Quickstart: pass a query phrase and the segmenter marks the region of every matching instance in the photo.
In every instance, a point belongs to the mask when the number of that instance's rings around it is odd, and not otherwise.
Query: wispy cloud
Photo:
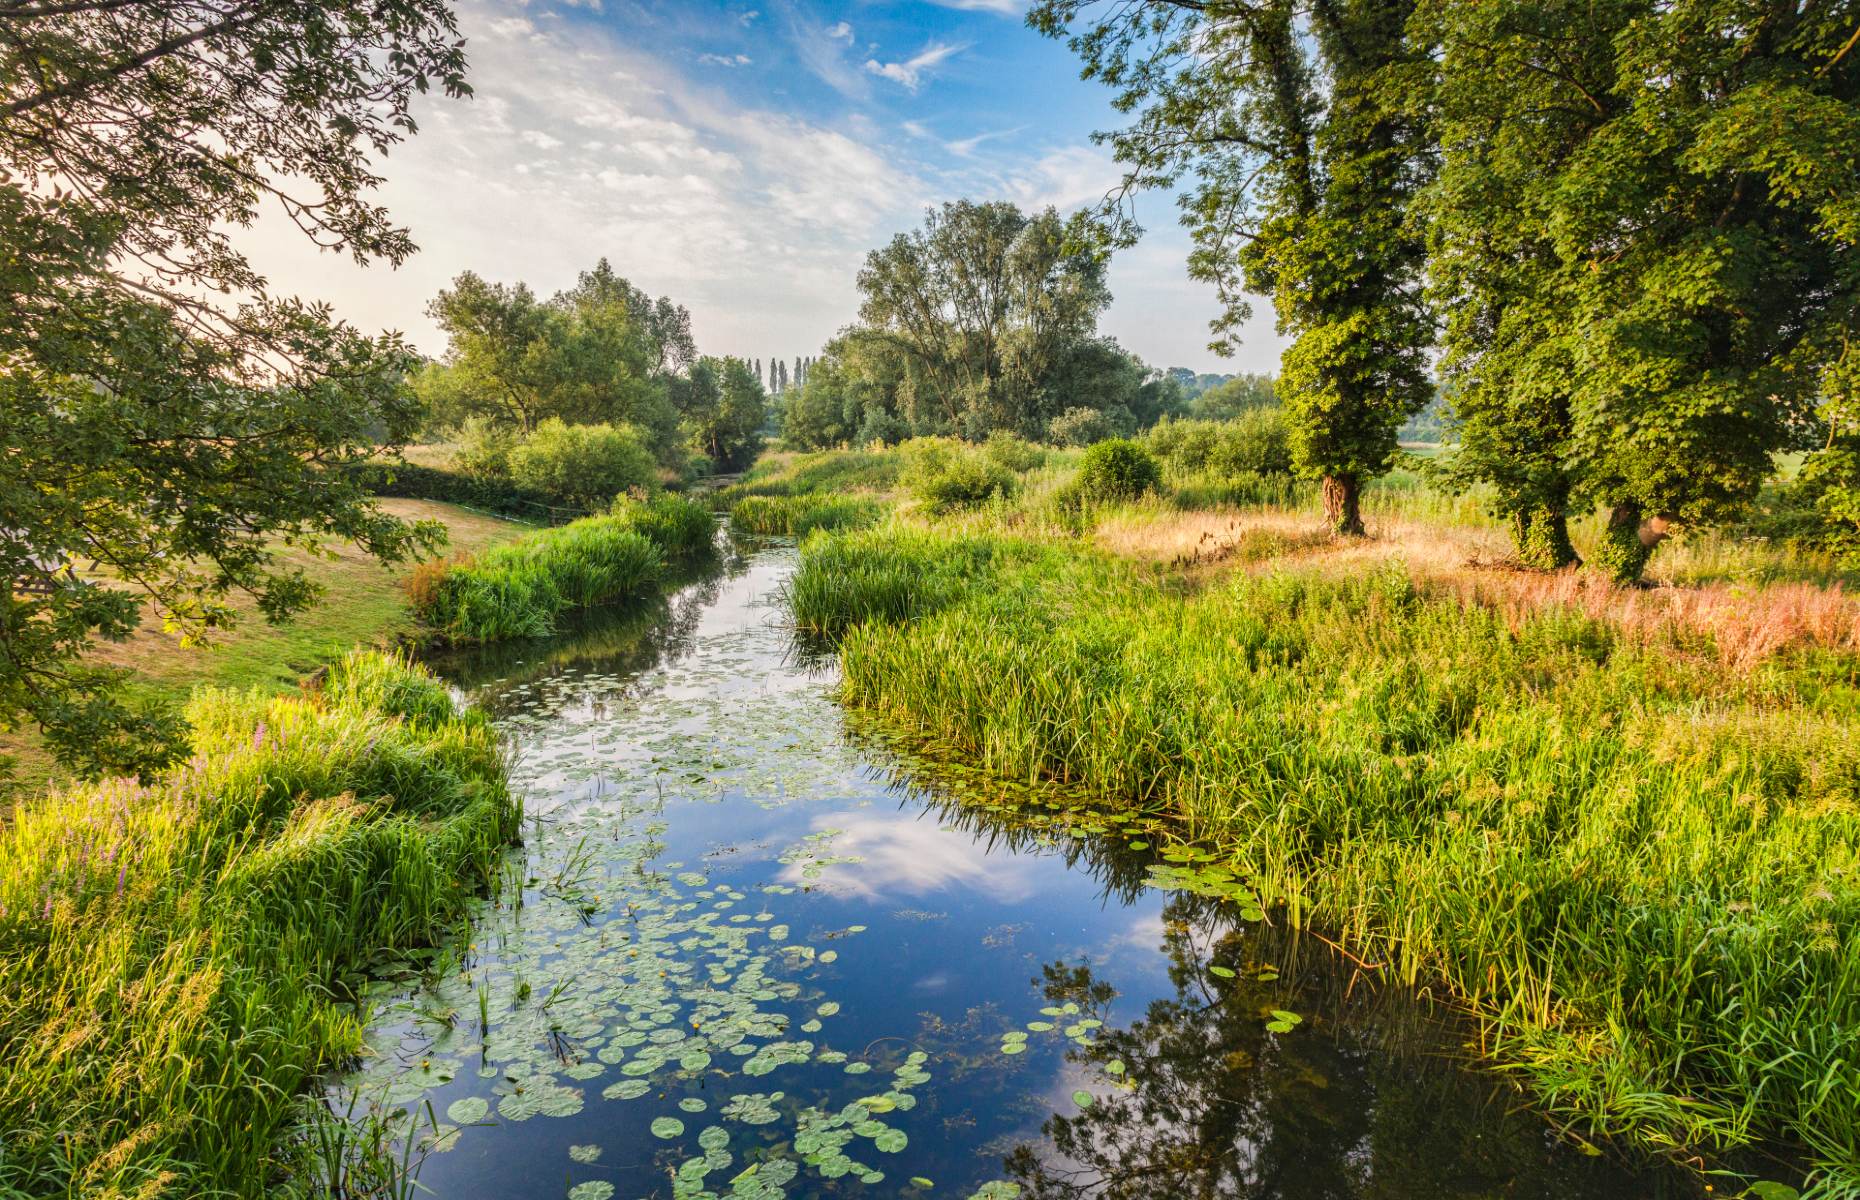
[[[863,68],[869,73],[895,82],[914,92],[920,87],[924,75],[946,60],[966,49],[968,44],[935,43],[929,46],[912,58],[899,62],[885,63],[869,58]]]
[[[1028,6],[1025,0],[930,0],[941,7],[965,11],[985,11],[1007,16],[1019,17],[1024,14]]]
[[[712,53],[703,53],[698,56],[698,62],[708,65],[728,67],[737,67],[749,65],[753,60],[748,56],[740,53],[729,55]]]

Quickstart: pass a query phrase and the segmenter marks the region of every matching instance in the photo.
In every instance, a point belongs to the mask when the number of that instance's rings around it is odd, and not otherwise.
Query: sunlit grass
[[[359,1051],[363,1012],[340,999],[377,950],[427,942],[454,924],[518,825],[519,809],[506,791],[498,738],[480,713],[457,713],[442,683],[396,660],[365,652],[337,664],[318,693],[280,697],[209,690],[192,703],[196,757],[150,784],[116,781],[73,788],[19,806],[0,843],[0,1195],[272,1195],[294,1163],[286,1134],[301,1119],[300,1096],[317,1074]]]
[[[1488,1053],[1526,1077],[1552,1112],[1592,1133],[1625,1135],[1657,1149],[1726,1149],[1774,1138],[1810,1148],[1833,1195],[1860,1186],[1860,1095],[1851,1072],[1860,1014],[1860,884],[1853,876],[1860,835],[1860,693],[1853,664],[1860,619],[1838,590],[1797,598],[1799,634],[1750,649],[1745,604],[1659,615],[1621,607],[1648,593],[1624,591],[1588,613],[1568,576],[1538,576],[1544,591],[1511,604],[1457,593],[1386,552],[1342,564],[1314,542],[1236,556],[1231,570],[1189,577],[1077,540],[992,534],[972,521],[959,530],[896,525],[808,541],[790,595],[798,625],[839,636],[846,700],[1011,779],[1059,779],[1175,820],[1185,835],[1219,848],[1272,904],[1274,920],[1338,935],[1383,977],[1410,985],[1441,981],[1486,1020]],[[1151,503],[1104,519],[1175,521],[1166,505]]]

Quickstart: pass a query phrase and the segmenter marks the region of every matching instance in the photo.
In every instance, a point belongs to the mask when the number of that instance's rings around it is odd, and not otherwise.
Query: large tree
[[[1618,579],[1634,579],[1669,528],[1714,521],[1750,497],[1773,469],[1773,455],[1824,430],[1844,391],[1860,273],[1860,78],[1853,8],[1767,0],[1613,1],[1513,0],[1487,5],[1434,0],[1424,14],[1440,50],[1437,95],[1446,152],[1434,207],[1443,230],[1442,279],[1478,312],[1449,328],[1450,360],[1465,378],[1470,472],[1491,479],[1518,515],[1527,550],[1552,565],[1571,554],[1553,529],[1562,492],[1610,510],[1599,564]]]
[[[59,757],[74,767],[139,771],[176,754],[181,730],[174,717],[126,703],[111,676],[77,665],[96,639],[126,637],[147,603],[185,635],[199,636],[234,619],[233,594],[251,593],[267,617],[282,618],[312,603],[317,589],[303,571],[280,566],[274,551],[281,542],[313,549],[348,540],[387,561],[419,551],[436,535],[380,514],[341,468],[412,432],[417,411],[401,381],[411,357],[397,338],[366,336],[332,318],[327,308],[272,296],[239,248],[240,233],[268,203],[320,245],[361,260],[402,261],[414,248],[408,234],[371,200],[374,160],[413,130],[412,97],[433,87],[463,96],[464,47],[442,0],[141,0],[7,0],[0,8],[0,456],[0,726],[35,722]]]
[[[1248,291],[1271,295],[1281,331],[1292,336],[1278,384],[1300,470],[1322,480],[1326,520],[1340,534],[1361,534],[1360,484],[1388,468],[1401,424],[1430,396],[1425,357],[1433,329],[1422,302],[1423,241],[1409,215],[1413,197],[1429,166],[1429,143],[1402,98],[1402,80],[1420,61],[1405,29],[1414,0],[1338,0],[1314,5],[1282,0],[1206,4],[1164,0],[1041,0],[1027,16],[1034,29],[1068,38],[1083,62],[1083,73],[1116,89],[1116,106],[1136,119],[1107,138],[1127,172],[1123,188],[1104,210],[1124,238],[1136,235],[1119,199],[1137,189],[1189,185],[1180,202],[1195,244],[1189,272],[1214,284],[1223,305],[1213,348],[1228,352],[1249,311]]]
[[[1030,216],[1011,204],[958,201],[930,211],[921,229],[897,235],[888,245],[870,253],[858,277],[863,328],[907,359],[920,386],[916,395],[932,412],[914,415],[921,428],[932,413],[945,432],[978,438],[999,427],[1037,436],[1052,413],[1044,412],[1041,392],[1050,373],[1082,342],[1094,336],[1097,318],[1110,301],[1103,257],[1080,246],[1074,231],[1051,209]]]
[[[457,277],[428,307],[450,340],[443,365],[422,377],[422,388],[440,420],[482,415],[526,432],[549,417],[572,423],[623,423],[637,426],[667,463],[679,455],[677,382],[696,358],[688,311],[665,297],[654,299],[619,276],[604,258],[592,270],[581,272],[576,286],[542,302],[523,284],[493,284],[468,271]]]
[[[763,445],[760,431],[767,414],[767,395],[759,379],[747,361],[733,357],[719,359],[707,356],[694,363],[676,391],[684,426],[694,448],[711,460],[713,468],[720,471],[740,470],[748,466]]]

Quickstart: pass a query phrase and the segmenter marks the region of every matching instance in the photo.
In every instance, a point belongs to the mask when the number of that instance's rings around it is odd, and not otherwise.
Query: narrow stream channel
[[[562,637],[434,663],[507,731],[519,753],[513,777],[529,811],[525,845],[511,854],[503,902],[483,904],[468,943],[386,967],[368,1037],[374,1056],[342,1086],[367,1102],[417,1111],[427,1150],[417,1181],[435,1197],[1007,1197],[1547,1198],[1689,1196],[1694,1186],[1665,1171],[1639,1173],[1558,1140],[1507,1085],[1463,1067],[1465,1030],[1416,1001],[1370,987],[1338,956],[1193,895],[1145,885],[1156,860],[1124,838],[1017,825],[980,783],[970,794],[915,774],[849,726],[832,699],[831,669],[796,652],[778,594],[795,561],[791,547],[731,550],[712,574],[647,611],[598,619]]]

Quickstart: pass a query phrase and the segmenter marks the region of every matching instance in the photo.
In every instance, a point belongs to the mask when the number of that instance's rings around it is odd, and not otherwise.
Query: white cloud
[[[883,63],[869,58],[863,68],[871,74],[894,81],[914,92],[918,89],[925,74],[949,58],[967,48],[965,44],[934,43],[915,56],[902,62]]]
[[[404,329],[421,348],[436,353],[445,341],[423,314],[426,302],[457,273],[470,268],[492,279],[525,281],[543,295],[572,284],[576,272],[604,255],[637,285],[690,306],[700,346],[710,353],[810,353],[857,309],[854,277],[865,251],[916,218],[927,185],[859,133],[740,103],[670,65],[584,24],[542,31],[516,16],[512,0],[463,0],[459,16],[471,44],[473,99],[460,102],[434,97],[420,111],[422,131],[378,165],[386,180],[378,198],[423,248],[400,269],[354,267],[344,257],[319,253],[283,219],[265,218],[245,242],[277,293],[329,299],[341,315],[365,329]]]
[[[852,41],[854,34],[853,27],[847,22],[843,20],[825,30],[827,35],[831,39],[835,40]]]
[[[734,67],[749,65],[752,61],[750,57],[744,54],[724,55],[712,53],[705,53],[698,56],[698,61],[707,65]]]
[[[941,7],[966,11],[985,11],[1007,16],[1020,17],[1025,13],[1027,6],[1025,0],[931,0]]]

